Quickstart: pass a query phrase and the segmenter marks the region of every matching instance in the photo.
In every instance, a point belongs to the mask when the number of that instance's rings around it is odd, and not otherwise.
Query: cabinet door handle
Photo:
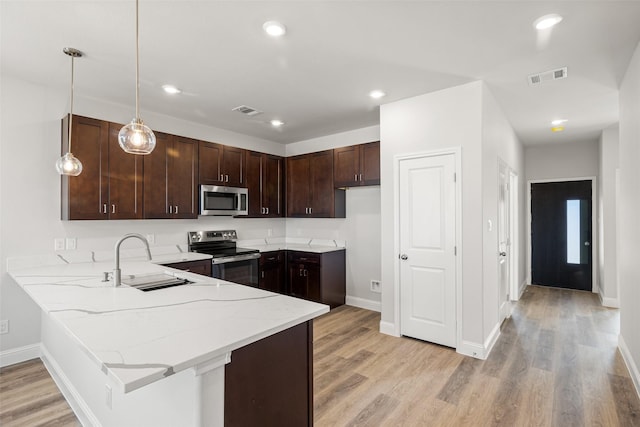
[[[307,277],[308,275],[308,270],[304,269],[306,270],[302,270],[304,271],[304,277]]]
[[[301,278],[303,274],[303,270],[301,269],[299,269],[299,275]]]
[[[261,272],[261,277],[264,278],[264,271]]]
[[[178,205],[175,205],[175,213],[177,216],[178,212],[179,214]]]
[[[359,181],[362,181],[362,174],[359,174]]]
[[[107,203],[103,204],[103,213],[106,214],[107,214],[107,204],[105,204]]]
[[[229,182],[229,175],[226,175],[225,178],[225,182]]]
[[[171,204],[169,207],[169,213],[172,214],[173,212],[173,207]]]
[[[116,212],[116,205],[114,204],[112,204],[112,213],[115,214]]]
[[[356,174],[354,174],[354,181],[358,181],[358,175]]]
[[[266,208],[266,214],[269,214],[269,208]]]
[[[313,210],[312,208],[309,208],[309,213],[312,214]]]

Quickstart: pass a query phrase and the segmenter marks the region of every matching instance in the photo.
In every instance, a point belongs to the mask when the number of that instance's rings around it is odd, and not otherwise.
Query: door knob
[[[401,260],[407,260],[408,258],[409,257],[405,254],[402,254],[400,257]]]
[[[589,243],[588,241],[583,244],[586,246],[590,246],[590,241]]]
[[[499,255],[505,257],[507,256],[507,253],[505,252],[500,252]]]

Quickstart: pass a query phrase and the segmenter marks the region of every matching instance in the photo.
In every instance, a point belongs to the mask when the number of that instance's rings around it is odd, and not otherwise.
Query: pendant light
[[[73,102],[74,86],[74,59],[82,56],[82,52],[76,49],[69,47],[65,47],[62,52],[71,57],[71,74],[70,97],[70,109],[68,125],[68,152],[58,159],[55,164],[57,172],[62,175],[77,176],[82,172],[83,167],[81,162],[71,153],[72,133]]]
[[[135,98],[136,108],[135,117],[130,123],[126,125],[119,131],[118,138],[120,147],[127,153],[145,155],[151,153],[155,147],[156,143],[156,139],[154,134],[150,128],[143,123],[139,116],[139,42],[138,17],[139,1],[136,0],[136,14],[135,12],[136,22],[135,32],[136,38],[136,83]]]

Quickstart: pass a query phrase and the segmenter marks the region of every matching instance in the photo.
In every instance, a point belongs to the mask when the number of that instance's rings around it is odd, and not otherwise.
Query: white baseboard
[[[598,293],[601,304],[603,306],[611,308],[620,308],[620,304],[618,299],[617,298],[613,298],[603,297],[602,292]]]
[[[52,356],[43,345],[41,348],[41,358],[49,373],[72,409],[76,416],[83,426],[92,426],[99,427],[102,425],[84,400]]]
[[[12,349],[11,349],[0,352],[0,367],[10,366],[11,365],[38,358],[40,358],[41,354],[40,344],[34,344]]]
[[[395,323],[380,321],[380,333],[396,337],[400,337],[399,331],[396,331]]]
[[[370,300],[362,298],[350,296],[347,295],[345,299],[346,305],[374,311],[381,312],[381,303],[378,301]]]
[[[640,397],[640,371],[633,358],[630,352],[622,335],[619,335],[618,346],[620,350],[622,356],[629,371],[635,387],[638,397]]]
[[[518,292],[518,298],[519,300],[522,296],[529,282],[530,281],[524,280],[520,285]]]
[[[489,355],[500,335],[500,324],[496,324],[490,334],[485,341],[484,346],[484,355],[483,359],[486,359]]]
[[[461,344],[456,348],[456,352],[464,355],[483,360],[486,359],[485,350],[484,345],[480,344],[463,340]]]

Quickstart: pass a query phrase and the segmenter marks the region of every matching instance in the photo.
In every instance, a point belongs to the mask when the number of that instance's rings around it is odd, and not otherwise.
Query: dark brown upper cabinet
[[[102,219],[142,219],[143,207],[142,189],[143,181],[142,171],[143,163],[142,157],[125,153],[119,146],[118,135],[122,125],[85,117],[74,115],[72,127],[72,148],[74,155],[83,163],[83,172],[77,177],[62,176],[61,216],[63,220]],[[68,144],[68,115],[62,122],[63,138],[62,150],[66,152]]]
[[[249,216],[256,217],[279,217],[283,216],[283,184],[284,174],[282,157],[247,150],[245,153],[245,162],[246,166],[245,175],[245,180],[249,193]]]
[[[334,149],[334,185],[337,187],[348,187],[372,185],[380,185],[380,141],[368,143]]]
[[[244,173],[244,150],[239,148],[227,146],[210,142],[200,141],[199,152],[199,184],[218,185],[241,187],[246,187]]]
[[[143,156],[144,164],[144,218],[150,219],[161,218],[198,218],[198,195],[197,191],[198,167],[198,141],[173,135],[156,132],[156,147],[151,154]]]
[[[304,217],[345,218],[345,197],[344,190],[335,189],[333,179],[333,149],[319,152],[296,156],[287,158],[287,183],[286,187],[287,199],[287,208],[286,212],[288,217]]]

